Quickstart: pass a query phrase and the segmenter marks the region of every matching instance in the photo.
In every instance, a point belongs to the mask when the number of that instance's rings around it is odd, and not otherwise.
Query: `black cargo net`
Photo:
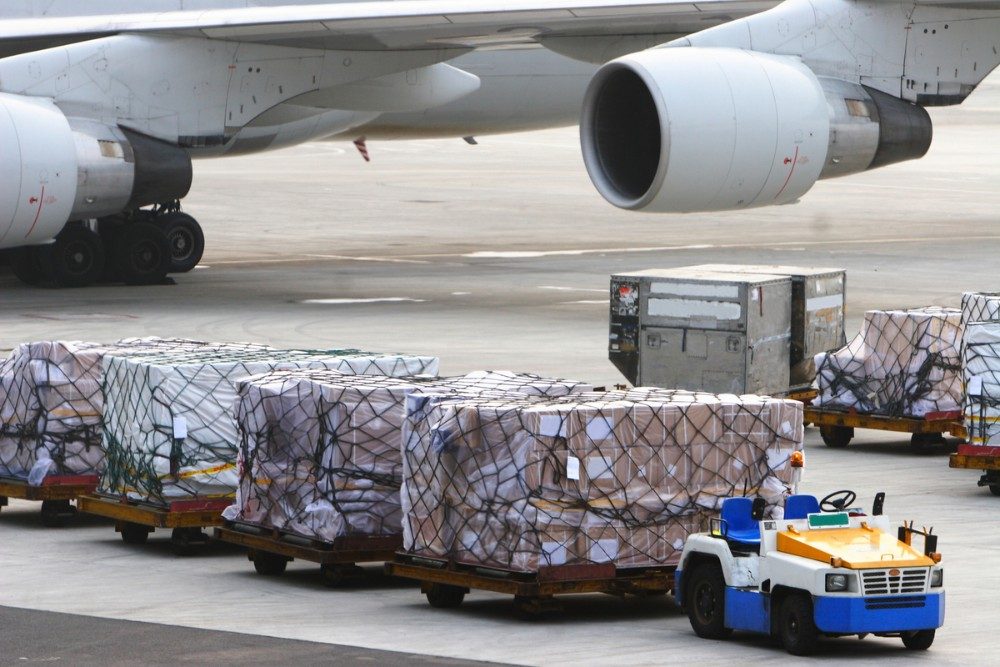
[[[18,346],[0,365],[0,475],[28,480],[33,484],[40,484],[48,476],[98,475],[103,470],[102,419],[104,405],[101,381],[104,358],[111,353],[138,356],[172,350],[193,350],[207,344],[201,342],[181,339],[142,338],[122,340],[112,344],[48,341],[28,343]]]
[[[961,309],[963,323],[996,321],[1000,320],[1000,293],[980,293],[968,292],[963,294]]]
[[[963,360],[963,378],[966,391],[963,409],[970,444],[1000,446],[1000,321],[988,322],[968,322],[965,327],[962,350]]]
[[[236,467],[238,435],[234,408],[237,396],[236,383],[249,377],[281,369],[324,369],[344,374],[408,374],[437,373],[438,359],[431,357],[409,357],[398,355],[374,355],[353,350],[296,350],[227,346],[187,353],[137,358],[108,356],[105,361],[104,386],[106,404],[104,424],[107,465],[98,490],[102,493],[160,505],[179,500],[232,497],[238,482]]]
[[[687,535],[706,530],[726,496],[761,495],[767,502],[769,516],[780,516],[784,497],[795,489],[799,469],[792,466],[791,455],[803,447],[802,404],[796,401],[637,388],[626,392],[589,393],[548,400],[458,400],[441,397],[412,398],[405,422],[402,495],[404,548],[415,555],[520,571],[537,571],[539,567],[610,562],[620,568],[675,564]]]
[[[403,478],[402,429],[409,403],[419,405],[429,397],[482,396],[555,396],[590,389],[589,385],[505,372],[481,372],[449,379],[352,377],[329,371],[285,371],[256,376],[238,384],[239,398],[236,409],[239,432],[239,483],[236,503],[223,513],[229,520],[324,542],[334,542],[338,537],[366,535],[398,535],[403,528],[399,489]]]
[[[867,312],[859,334],[843,349],[816,355],[818,397],[813,405],[880,415],[917,417],[954,412],[961,409],[962,387],[960,372],[961,313],[958,309],[928,307],[909,310]]]

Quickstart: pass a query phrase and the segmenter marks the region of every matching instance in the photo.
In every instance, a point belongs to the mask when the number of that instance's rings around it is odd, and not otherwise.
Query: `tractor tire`
[[[933,642],[935,637],[935,629],[924,630],[901,634],[901,638],[905,648],[909,650],[922,651],[929,649]]]
[[[732,629],[725,627],[725,580],[720,566],[716,563],[705,563],[695,567],[685,586],[685,607],[693,630],[700,637],[710,639],[723,639],[731,635]]]
[[[778,620],[777,631],[783,645],[790,654],[798,656],[809,656],[816,650],[819,633],[814,621],[812,600],[806,593],[793,593],[783,600],[778,611]]]

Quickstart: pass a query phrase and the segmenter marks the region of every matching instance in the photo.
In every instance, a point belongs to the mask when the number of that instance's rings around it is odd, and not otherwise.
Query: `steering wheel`
[[[820,509],[826,512],[840,512],[847,508],[856,500],[857,496],[855,492],[846,489],[832,492],[823,498],[820,502]]]

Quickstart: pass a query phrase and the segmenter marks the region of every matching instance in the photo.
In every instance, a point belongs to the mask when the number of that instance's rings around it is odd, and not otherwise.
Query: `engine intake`
[[[49,100],[0,93],[0,248],[40,244],[54,238],[68,221],[104,217],[142,206],[182,198],[189,191],[192,179],[191,159],[183,149],[121,128],[108,126],[94,121],[67,117]]]
[[[660,212],[716,211],[789,203],[799,199],[819,178],[843,175],[922,156],[930,146],[931,122],[924,110],[890,96],[849,82],[820,78],[796,58],[725,48],[655,48],[614,60],[598,71],[587,92],[580,129],[584,161],[597,190],[611,203],[622,208]]]

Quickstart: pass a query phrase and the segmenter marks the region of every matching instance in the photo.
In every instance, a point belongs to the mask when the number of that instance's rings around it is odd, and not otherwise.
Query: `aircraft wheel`
[[[933,642],[935,637],[935,629],[904,633],[900,636],[905,647],[910,650],[919,650],[921,651],[929,649]]]
[[[794,593],[785,598],[778,611],[778,633],[784,647],[790,654],[798,656],[806,656],[811,654],[815,651],[819,633],[816,627],[813,615],[813,607],[811,599],[805,593]]]
[[[171,263],[171,253],[169,243],[166,236],[161,228],[148,222],[136,222],[123,225],[114,235],[114,262],[117,274],[128,285],[148,285],[162,283],[170,269]]]
[[[695,567],[686,585],[684,606],[687,612],[691,626],[699,637],[711,639],[724,639],[731,634],[732,630],[724,625],[725,601],[725,580],[720,566],[716,563],[705,563]]]
[[[168,273],[186,273],[195,268],[202,258],[205,244],[204,234],[200,225],[192,216],[179,212],[163,214],[157,221],[167,238],[171,253],[171,265]]]
[[[40,264],[48,276],[60,287],[76,288],[90,286],[99,280],[103,275],[106,259],[103,241],[98,234],[84,227],[68,227],[57,236],[55,242],[49,245],[39,247],[38,252]]]
[[[14,275],[22,282],[31,286],[38,286],[44,282],[47,276],[40,260],[39,246],[20,247],[12,251],[11,260],[11,268]]]

